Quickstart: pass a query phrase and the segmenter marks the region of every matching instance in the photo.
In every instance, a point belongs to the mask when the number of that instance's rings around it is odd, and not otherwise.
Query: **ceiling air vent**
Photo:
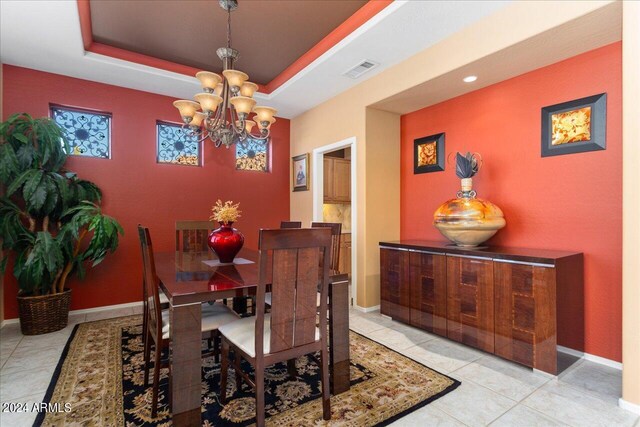
[[[364,60],[344,73],[342,74],[353,79],[357,79],[363,74],[369,71],[379,65],[379,64],[373,61],[369,60]]]

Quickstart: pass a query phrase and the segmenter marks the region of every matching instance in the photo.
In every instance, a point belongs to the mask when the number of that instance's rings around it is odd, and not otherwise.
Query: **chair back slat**
[[[315,228],[325,227],[331,229],[332,241],[331,250],[330,269],[334,271],[338,271],[339,269],[340,247],[341,239],[341,233],[342,223],[312,222],[310,227]]]
[[[138,229],[142,252],[143,264],[143,277],[145,292],[145,296],[149,312],[149,316],[148,327],[151,334],[160,337],[162,327],[161,322],[161,309],[159,297],[159,279],[156,274],[152,243],[148,228],[143,227],[139,225]]]
[[[295,292],[297,269],[297,249],[279,250],[273,253],[273,264],[274,268],[273,273],[272,291],[271,332],[271,340],[270,344],[272,353],[292,347],[294,334],[294,320]]]
[[[175,225],[176,233],[176,251],[185,252],[208,252],[208,237],[210,233],[215,227],[213,223],[209,221],[190,221],[185,220],[181,221],[176,221]]]
[[[298,250],[297,280],[295,308],[295,317],[294,346],[299,346],[310,343],[315,342],[315,334],[317,310],[317,294],[320,263],[320,251],[316,248],[304,248]],[[304,283],[304,287],[299,285]]]
[[[262,351],[264,316],[264,295],[267,283],[271,283],[272,301],[271,307],[270,350],[271,354],[314,342],[316,326],[318,284],[322,294],[320,312],[327,312],[327,303],[329,272],[329,255],[331,244],[331,233],[329,229],[280,229],[280,230],[260,230],[259,257],[260,275],[257,293],[256,346],[256,355]],[[321,265],[320,259],[327,259]],[[268,259],[272,263],[269,269]]]
[[[302,228],[302,222],[300,221],[281,221],[280,226],[281,229],[297,229]]]

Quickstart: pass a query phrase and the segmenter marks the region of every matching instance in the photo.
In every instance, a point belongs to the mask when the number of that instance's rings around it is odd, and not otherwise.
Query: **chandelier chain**
[[[226,11],[228,12],[227,29],[227,47],[230,48],[231,48],[231,10],[230,8]]]

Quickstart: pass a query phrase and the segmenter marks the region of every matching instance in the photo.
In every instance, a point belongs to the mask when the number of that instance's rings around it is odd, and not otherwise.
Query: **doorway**
[[[312,181],[313,221],[332,222],[336,221],[326,221],[325,216],[329,219],[340,219],[343,224],[343,232],[348,231],[348,237],[343,236],[343,245],[351,249],[346,251],[341,250],[341,258],[349,255],[351,304],[358,307],[357,294],[357,235],[358,231],[357,224],[357,161],[356,138],[353,137],[314,149],[312,153]],[[334,169],[333,178],[343,176],[347,159],[349,168],[348,201],[345,197],[344,182],[337,183],[339,187],[338,191],[330,190],[331,185],[325,182],[325,178],[330,171],[325,171],[325,164],[331,165],[331,160],[325,162],[325,154],[330,159],[343,159],[341,160],[333,160],[333,165],[339,164],[337,176]],[[329,198],[325,198],[325,190],[332,193]],[[346,239],[350,240],[349,245],[344,244]]]

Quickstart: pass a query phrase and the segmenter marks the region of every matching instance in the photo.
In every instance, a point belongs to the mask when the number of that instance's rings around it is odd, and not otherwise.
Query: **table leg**
[[[331,394],[336,395],[348,391],[350,387],[350,367],[349,344],[349,280],[345,278],[344,280],[340,279],[331,283],[329,290],[329,316],[330,374]]]
[[[171,380],[170,385],[173,420],[173,426],[201,426],[201,309],[201,304],[170,306],[171,341]]]

